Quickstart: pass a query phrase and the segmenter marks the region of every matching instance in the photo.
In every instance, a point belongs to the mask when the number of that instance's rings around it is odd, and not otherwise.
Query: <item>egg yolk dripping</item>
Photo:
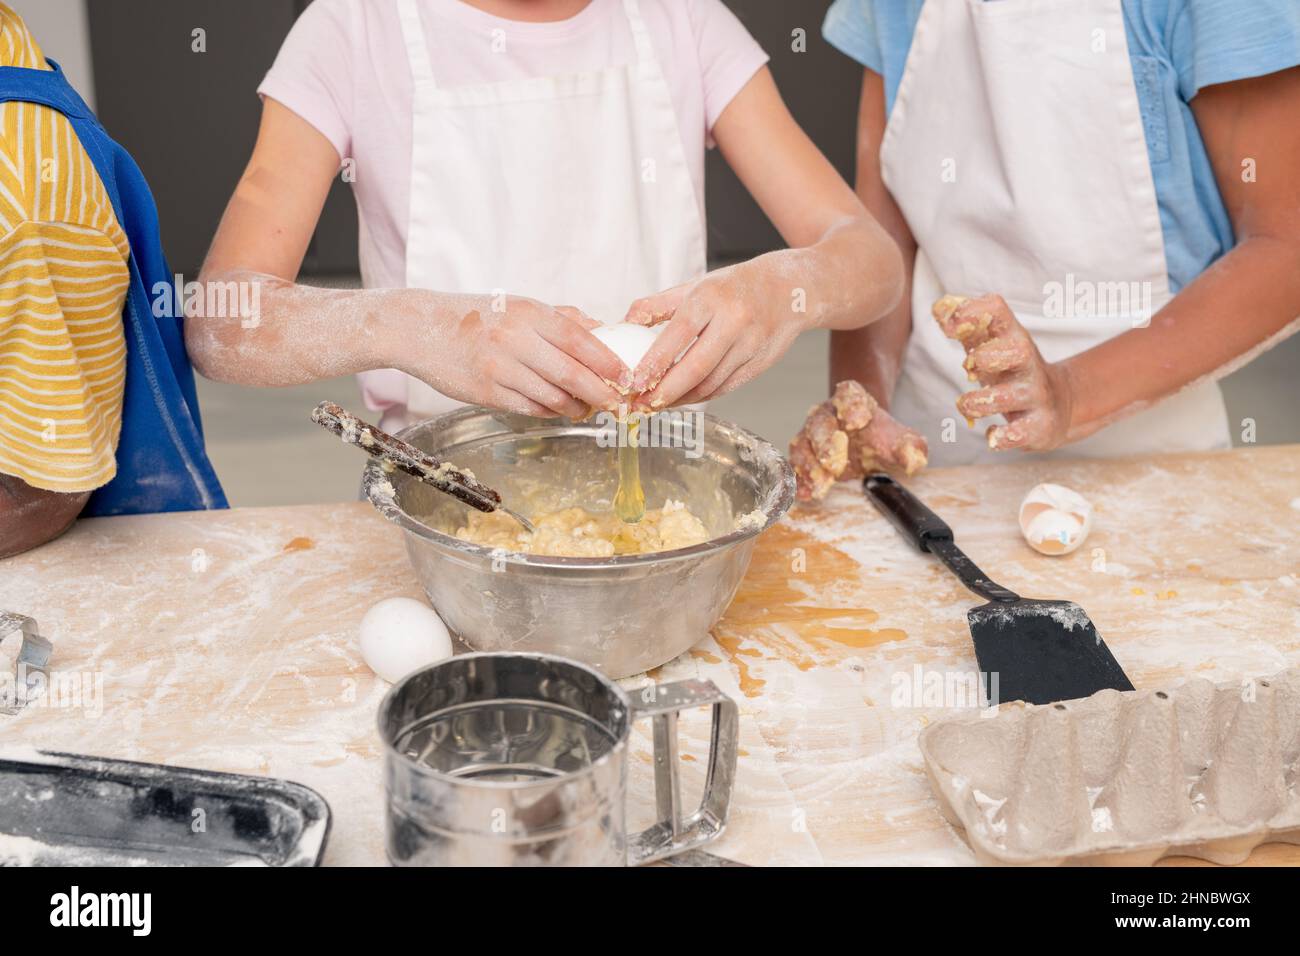
[[[645,515],[645,498],[639,472],[639,455],[638,438],[642,415],[630,413],[619,420],[620,439],[617,443],[617,455],[619,482],[614,501],[614,511],[620,520],[629,524],[639,522]]]

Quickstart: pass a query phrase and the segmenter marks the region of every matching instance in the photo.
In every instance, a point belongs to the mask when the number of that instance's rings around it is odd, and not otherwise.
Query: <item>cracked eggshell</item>
[[[1092,519],[1092,506],[1082,495],[1062,485],[1044,483],[1035,486],[1023,499],[1019,512],[1019,524],[1022,534],[1031,547],[1043,554],[1062,555],[1075,551],[1089,535]]]
[[[394,683],[413,671],[451,656],[453,649],[449,633],[444,623],[432,609],[422,602],[407,597],[396,597],[382,600],[369,609],[361,621],[359,632],[360,649],[365,663],[384,680]]]
[[[666,324],[650,327],[626,323],[617,323],[592,329],[592,334],[614,352],[629,370],[634,370],[662,331]]]

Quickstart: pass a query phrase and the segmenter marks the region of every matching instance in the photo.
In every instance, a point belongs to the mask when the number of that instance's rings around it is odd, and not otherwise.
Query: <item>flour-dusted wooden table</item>
[[[419,594],[398,530],[361,503],[85,520],[50,546],[0,563],[0,608],[34,617],[53,644],[60,699],[0,720],[0,748],[17,745],[284,777],[318,788],[335,812],[327,864],[382,864],[382,776],[374,713],[387,687],[362,664],[355,639],[360,616],[380,597]],[[848,483],[818,507],[798,509],[760,539],[748,576],[724,620],[685,655],[628,685],[701,675],[738,699],[743,717],[739,775],[729,830],[713,851],[749,864],[968,864],[974,861],[961,836],[943,821],[925,778],[915,738],[923,726],[973,702],[926,691],[975,668],[964,612],[976,601],[931,559],[913,551]],[[1085,607],[1137,687],[1157,687],[1197,676],[1220,680],[1271,674],[1300,659],[1300,445],[1114,462],[1061,461],[936,470],[911,481],[912,488],[953,526],[959,542],[995,579],[1026,595],[1073,599]],[[1015,512],[1027,488],[1044,479],[1067,484],[1088,495],[1097,509],[1091,536],[1079,552],[1059,559],[1038,555],[1022,543]],[[649,816],[649,733],[642,726],[634,738],[631,785],[634,821]],[[703,712],[681,722],[688,791],[699,784],[707,745]],[[1251,863],[1300,863],[1300,847],[1263,845]]]

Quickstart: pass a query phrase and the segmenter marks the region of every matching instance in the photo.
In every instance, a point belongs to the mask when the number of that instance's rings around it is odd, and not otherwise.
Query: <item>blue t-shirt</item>
[[[1233,231],[1189,103],[1204,86],[1269,74],[1300,64],[1300,0],[1122,0],[1123,18],[1162,225],[1171,290],[1179,290],[1234,245]],[[883,77],[887,109],[891,111],[924,0],[836,0],[827,14],[822,30],[828,42]]]

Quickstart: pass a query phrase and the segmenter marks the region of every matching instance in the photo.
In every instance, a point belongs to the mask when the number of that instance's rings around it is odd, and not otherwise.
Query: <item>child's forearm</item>
[[[880,319],[899,303],[904,285],[904,273],[901,253],[886,231],[869,215],[847,217],[831,226],[820,240],[811,245],[767,253],[739,266],[776,279],[776,287],[788,294],[790,308],[804,320],[804,327],[840,330],[855,329]]]
[[[903,301],[880,320],[857,329],[832,331],[830,338],[830,390],[843,381],[858,381],[875,398],[880,406],[888,411],[902,366],[911,331],[910,302]]]
[[[342,290],[305,286],[251,271],[206,272],[201,278],[202,300],[187,308],[186,344],[196,368],[207,377],[231,383],[258,386],[285,386],[375,369],[397,368],[454,399],[540,417],[580,417],[591,407],[615,407],[620,396],[607,382],[627,373],[618,358],[588,332],[593,321],[570,307],[556,308],[524,297],[482,294],[448,294],[425,289]],[[241,304],[239,308],[208,309],[214,290]]]
[[[1077,441],[1107,425],[1196,383],[1216,380],[1227,375],[1300,328],[1300,241],[1263,236],[1248,238],[1187,286],[1151,318],[1149,327],[1133,329],[1060,363],[1071,392],[1071,411],[1067,441]]]
[[[433,296],[419,289],[353,290],[305,286],[272,276],[242,270],[201,275],[200,294],[187,302],[186,342],[193,364],[206,378],[249,386],[287,386],[379,368],[400,367],[411,359],[414,345],[401,331],[414,328],[417,315],[424,323],[436,324],[452,315],[469,312],[468,296]]]
[[[13,476],[0,473],[0,559],[12,556],[39,546],[59,536],[70,527],[89,499],[90,492],[63,493],[36,488]]]

